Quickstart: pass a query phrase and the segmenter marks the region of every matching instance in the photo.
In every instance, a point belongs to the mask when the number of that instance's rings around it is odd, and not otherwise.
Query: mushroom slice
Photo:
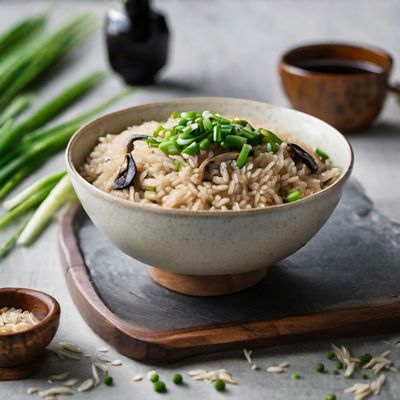
[[[200,182],[204,181],[212,181],[212,174],[214,170],[219,169],[220,164],[225,161],[236,160],[240,152],[234,151],[224,152],[213,156],[206,159],[200,164],[199,169],[199,176]]]
[[[288,145],[292,151],[293,153],[292,157],[293,161],[297,162],[301,162],[305,164],[311,171],[313,173],[317,172],[319,168],[318,165],[312,156],[304,150],[299,146],[297,144],[289,143]]]
[[[115,180],[113,186],[112,184],[112,189],[119,190],[123,189],[129,186],[133,181],[137,171],[136,164],[131,154],[126,154],[125,159]]]
[[[138,140],[144,140],[149,138],[150,137],[149,135],[135,134],[136,135],[132,135],[129,140],[126,147],[126,151],[128,154],[132,152],[134,148],[134,142]]]

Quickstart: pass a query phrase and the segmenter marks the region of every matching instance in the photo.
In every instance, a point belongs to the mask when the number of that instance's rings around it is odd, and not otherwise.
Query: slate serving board
[[[254,287],[239,293],[219,297],[203,298],[190,297],[172,292],[156,284],[147,274],[147,266],[123,254],[103,234],[98,231],[81,208],[72,207],[63,215],[60,233],[61,254],[64,261],[66,279],[71,293],[78,308],[92,329],[122,353],[133,358],[151,361],[172,361],[186,356],[217,350],[225,350],[247,346],[256,347],[326,337],[374,333],[400,329],[400,225],[390,221],[376,210],[360,185],[353,180],[347,185],[342,200],[325,226],[307,245],[295,254],[270,268],[265,280]]]

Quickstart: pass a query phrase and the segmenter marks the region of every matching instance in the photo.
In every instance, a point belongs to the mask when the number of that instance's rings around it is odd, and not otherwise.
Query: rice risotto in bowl
[[[262,208],[295,201],[318,192],[335,182],[342,172],[334,166],[329,157],[329,147],[322,150],[312,148],[287,132],[272,132],[270,126],[257,126],[234,116],[228,118],[212,112],[199,110],[174,114],[164,123],[152,121],[129,127],[119,134],[107,134],[99,138],[99,142],[90,154],[81,172],[85,179],[98,188],[115,196],[135,202],[166,208],[185,209],[194,211],[209,210],[241,210]]]
[[[150,275],[160,284],[187,294],[199,294],[199,275],[207,280],[203,287],[206,294],[218,294],[221,287],[234,291],[250,286],[264,277],[268,266],[290,255],[306,244],[326,222],[340,199],[343,187],[352,170],[353,158],[350,144],[337,130],[320,120],[300,112],[250,100],[206,97],[174,100],[135,106],[99,117],[80,129],[71,140],[66,151],[67,171],[80,202],[93,223],[122,251],[151,268]],[[216,284],[212,292],[209,277],[223,279],[224,285]],[[194,277],[193,286],[187,284],[189,277]]]

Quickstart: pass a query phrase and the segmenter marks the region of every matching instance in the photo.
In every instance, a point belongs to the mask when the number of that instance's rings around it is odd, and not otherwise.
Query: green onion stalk
[[[76,198],[73,188],[68,176],[64,176],[51,191],[35,212],[20,235],[17,241],[18,245],[28,246],[38,237],[61,207],[68,202]]]
[[[30,46],[25,47],[16,53],[9,59],[0,66],[0,110],[5,108],[13,98],[27,86],[46,71],[55,63],[62,58],[93,31],[95,24],[93,20],[90,16],[85,14],[72,19],[55,31],[37,40]]]
[[[11,148],[20,142],[21,137],[30,132],[40,127],[57,116],[77,100],[100,84],[106,75],[102,72],[97,72],[88,76],[64,90],[58,95],[46,103],[35,112],[27,119],[1,135],[0,136],[0,157],[4,156],[8,151]]]

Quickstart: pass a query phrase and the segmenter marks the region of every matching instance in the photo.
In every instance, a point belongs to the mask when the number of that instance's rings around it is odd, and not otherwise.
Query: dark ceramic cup
[[[280,75],[284,90],[294,108],[313,115],[329,123],[342,132],[347,132],[357,130],[370,124],[378,115],[383,105],[388,89],[400,93],[399,87],[389,85],[388,81],[393,62],[390,54],[377,48],[335,43],[327,43],[298,47],[290,50],[283,55],[279,64]],[[374,67],[364,71],[355,69],[350,72],[331,69],[308,68],[313,61],[322,63],[326,60],[327,64],[332,60],[341,60],[349,65],[368,65]]]

